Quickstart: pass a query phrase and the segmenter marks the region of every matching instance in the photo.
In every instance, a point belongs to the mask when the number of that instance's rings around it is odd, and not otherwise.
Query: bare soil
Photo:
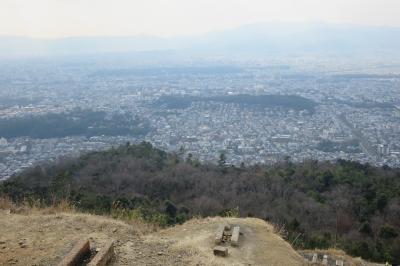
[[[0,265],[56,265],[78,240],[88,238],[96,249],[111,239],[116,241],[115,247],[116,255],[111,265],[238,265],[305,265],[305,260],[290,245],[273,232],[273,227],[262,220],[251,218],[242,219],[234,218],[217,218],[195,219],[181,225],[151,233],[143,233],[143,228],[139,225],[133,225],[106,217],[73,213],[46,214],[42,213],[18,214],[10,214],[0,210]],[[215,232],[220,223],[224,224],[239,225],[242,233],[238,247],[232,247],[228,244],[229,253],[228,257],[215,257],[213,253]]]
[[[231,266],[236,265],[304,265],[306,264],[304,258],[297,253],[292,247],[279,236],[275,234],[273,226],[259,219],[253,218],[227,218],[215,217],[196,220],[192,220],[182,225],[179,225],[169,229],[163,230],[156,234],[151,234],[146,237],[146,242],[152,243],[157,242],[165,242],[170,243],[172,249],[177,250],[183,249],[192,251],[192,256],[191,261],[193,265],[227,265]],[[213,255],[215,233],[220,224],[235,225],[239,225],[241,234],[238,247],[233,247],[227,243],[229,256],[225,257],[217,257]]]

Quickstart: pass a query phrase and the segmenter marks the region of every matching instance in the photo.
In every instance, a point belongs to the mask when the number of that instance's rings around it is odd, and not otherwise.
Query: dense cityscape
[[[140,265],[183,266],[280,265],[373,266],[400,265],[400,0],[394,0],[279,0],[218,0],[149,0],[145,1],[111,0],[0,0],[0,265]]]
[[[34,62],[4,61],[0,67],[0,180],[41,162],[56,160],[90,151],[105,149],[129,142],[133,143],[147,141],[160,148],[202,161],[216,162],[222,153],[226,156],[226,163],[234,165],[264,163],[268,164],[287,159],[296,162],[313,159],[322,161],[344,159],[381,166],[400,167],[400,97],[400,76],[391,74],[398,70],[374,63],[375,68],[371,70],[363,63],[363,68],[345,69],[332,62],[317,62],[313,65],[301,62],[266,62],[234,63],[186,64],[182,66],[113,64],[87,63]],[[267,96],[279,95],[300,97],[313,103],[312,108],[296,108],[285,104],[269,106],[216,100],[209,97],[232,96],[236,95]],[[78,130],[72,130],[70,135],[58,135],[53,132],[60,117],[75,124],[85,120]],[[33,118],[45,121],[37,127],[45,127],[46,134],[18,130],[18,123],[26,126],[24,118]],[[199,97],[185,106],[171,106],[159,100],[166,96],[184,98]],[[106,114],[98,120],[85,119],[81,113],[89,111]],[[125,128],[116,130],[112,120],[123,115]],[[97,130],[88,132],[88,128]]]

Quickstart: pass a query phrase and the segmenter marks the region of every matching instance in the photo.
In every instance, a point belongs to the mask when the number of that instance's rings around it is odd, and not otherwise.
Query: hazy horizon
[[[400,18],[396,11],[400,9],[400,2],[393,0],[380,1],[376,0],[331,1],[307,0],[294,1],[290,0],[277,1],[246,0],[197,1],[191,0],[172,0],[168,1],[158,0],[151,0],[146,2],[121,0],[114,1],[102,0],[87,0],[83,1],[71,0],[38,0],[34,1],[20,0],[4,0],[0,5],[0,36],[13,36],[52,39],[75,37],[135,36],[140,35],[161,37],[194,36],[205,34],[210,32],[227,30],[250,24],[267,22],[272,23],[296,22],[342,24],[365,26],[383,26],[400,27]]]
[[[269,23],[254,23],[226,30],[214,31],[200,35],[173,37],[160,37],[148,35],[118,36],[90,36],[55,39],[39,39],[23,37],[0,37],[0,56],[12,57],[17,56],[25,56],[91,54],[167,51],[176,52],[170,55],[179,59],[181,55],[186,58],[195,57],[207,58],[215,56],[229,58],[247,58],[252,57],[265,58],[265,56],[291,56],[295,55],[302,56],[308,55],[319,56],[342,56],[347,57],[357,55],[365,57],[388,55],[392,58],[399,55],[400,37],[400,27],[387,27],[357,26],[346,24],[340,24],[308,22],[297,23],[291,22],[273,22]],[[162,55],[155,55],[160,59],[165,58],[166,53]]]
[[[277,20],[273,21],[264,21],[247,23],[234,27],[228,27],[223,29],[206,31],[207,32],[188,34],[180,34],[168,36],[161,36],[156,34],[136,33],[138,34],[116,35],[108,35],[104,34],[94,35],[79,35],[73,36],[51,37],[43,37],[20,35],[0,35],[0,38],[13,38],[30,39],[40,41],[59,41],[71,39],[89,39],[99,38],[103,39],[122,38],[153,38],[163,40],[182,38],[194,38],[203,37],[212,34],[218,34],[253,27],[278,26],[282,26],[282,25],[290,27],[295,25],[299,28],[306,29],[308,30],[326,26],[330,27],[334,27],[337,29],[347,29],[351,28],[356,29],[385,29],[400,29],[400,26],[384,25],[367,25],[347,23],[318,21],[280,21]]]

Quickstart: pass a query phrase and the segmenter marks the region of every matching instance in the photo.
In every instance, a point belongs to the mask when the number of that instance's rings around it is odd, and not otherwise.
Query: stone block
[[[114,241],[110,241],[106,243],[95,256],[88,265],[89,266],[105,266],[113,257],[115,255],[114,250]]]
[[[328,256],[327,255],[323,255],[322,265],[328,265]]]
[[[220,246],[217,246],[215,247],[213,252],[215,256],[220,256],[224,257],[228,256],[228,248]]]
[[[336,260],[336,266],[344,266],[344,264],[343,260]]]
[[[314,253],[312,257],[312,263],[317,263],[318,259],[318,254],[316,253]]]
[[[59,266],[74,266],[80,263],[83,258],[90,253],[90,244],[89,240],[81,240],[76,243],[72,249],[64,258],[58,265]]]
[[[231,239],[231,245],[234,246],[238,246],[239,244],[240,228],[239,226],[235,226],[233,229]]]
[[[220,244],[222,241],[224,233],[225,227],[224,225],[219,225],[217,231],[216,230],[215,240],[215,244]]]

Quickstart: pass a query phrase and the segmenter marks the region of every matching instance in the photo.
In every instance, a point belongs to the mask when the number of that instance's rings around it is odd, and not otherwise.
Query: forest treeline
[[[208,97],[192,96],[168,95],[162,96],[153,104],[158,107],[166,107],[172,109],[181,109],[188,108],[194,102],[219,102],[243,105],[265,107],[278,107],[297,110],[299,111],[306,110],[314,114],[317,103],[310,99],[295,95],[258,95],[240,94],[238,95],[234,95],[212,96]]]
[[[17,202],[23,200],[39,200],[44,204],[50,204],[56,200],[67,199],[79,209],[104,215],[116,209],[126,212],[131,211],[149,221],[166,225],[180,223],[194,216],[233,215],[259,217],[283,227],[286,232],[286,238],[298,248],[322,248],[335,247],[343,249],[353,256],[360,256],[369,260],[400,263],[400,170],[341,160],[334,163],[330,162],[309,161],[293,164],[289,159],[272,166],[259,165],[238,167],[227,165],[223,155],[216,164],[201,163],[190,156],[184,158],[183,154],[169,154],[155,148],[150,144],[144,142],[137,145],[127,144],[107,151],[93,152],[77,158],[66,159],[52,164],[37,166],[22,173],[0,184],[0,196],[8,196]]]
[[[144,135],[150,131],[150,127],[148,122],[138,117],[133,117],[126,114],[108,114],[102,111],[82,110],[77,109],[69,112],[61,113],[51,113],[42,115],[13,118],[4,118],[0,119],[0,135],[6,138],[27,137],[43,139],[46,138],[57,138],[71,136],[83,135],[89,137],[103,135],[111,136],[128,135]]]

